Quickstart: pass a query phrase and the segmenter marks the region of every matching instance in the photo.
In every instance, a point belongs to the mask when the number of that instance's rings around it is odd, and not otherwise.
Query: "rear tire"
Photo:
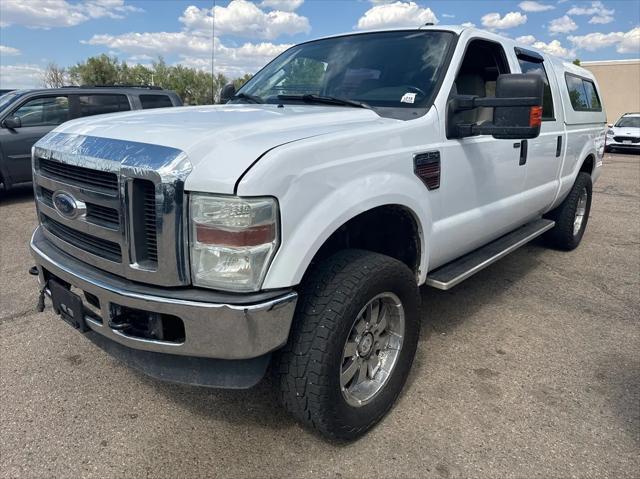
[[[551,245],[556,248],[567,251],[575,249],[580,243],[587,225],[590,212],[592,197],[592,185],[591,176],[584,172],[580,172],[570,192],[563,202],[554,210],[547,215],[548,218],[553,219],[556,223],[555,227],[548,232],[547,238]]]
[[[397,260],[380,254],[358,250],[343,250],[316,266],[303,282],[289,342],[277,355],[274,369],[279,383],[281,400],[285,408],[304,424],[328,437],[346,440],[356,439],[380,421],[393,405],[406,381],[417,347],[420,326],[418,289],[415,276],[407,266]]]

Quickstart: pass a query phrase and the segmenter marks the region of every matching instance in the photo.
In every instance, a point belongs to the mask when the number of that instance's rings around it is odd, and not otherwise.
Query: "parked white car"
[[[606,133],[606,151],[640,151],[640,113],[626,113],[613,125],[608,125],[609,128]]]
[[[38,142],[32,153],[39,225],[30,241],[39,274],[42,303],[48,294],[56,312],[106,350],[142,371],[161,379],[215,387],[246,388],[258,383],[271,363],[284,405],[302,422],[333,438],[354,439],[376,424],[392,406],[407,378],[417,347],[421,320],[419,285],[448,289],[544,232],[553,246],[570,251],[580,244],[589,218],[593,185],[601,171],[606,121],[594,77],[586,70],[494,34],[470,28],[429,26],[423,28],[346,34],[303,43],[283,52],[236,92],[225,87],[226,104],[118,114],[67,122]]]

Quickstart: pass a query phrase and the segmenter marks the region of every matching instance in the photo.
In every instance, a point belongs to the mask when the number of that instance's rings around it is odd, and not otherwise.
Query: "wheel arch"
[[[372,248],[362,241],[350,242],[351,246],[387,254],[404,262],[414,271],[419,285],[425,280],[428,262],[427,241],[431,227],[428,193],[420,183],[405,177],[400,179],[391,192],[385,194],[376,189],[376,183],[370,182],[366,196],[360,194],[354,195],[356,185],[346,185],[307,210],[305,215],[293,224],[283,223],[282,243],[266,275],[262,288],[267,289],[295,286],[300,283],[311,264],[328,253],[335,250],[335,244],[343,244],[344,234],[353,232],[355,226],[364,224],[368,226],[381,224],[387,233],[395,231],[391,228],[400,227],[400,230],[410,236],[415,245],[413,253],[403,256],[390,254],[388,243],[386,248]],[[291,218],[287,213],[287,202],[281,205],[283,218]],[[382,224],[380,218],[394,218],[394,224]],[[299,209],[299,204],[290,206]]]

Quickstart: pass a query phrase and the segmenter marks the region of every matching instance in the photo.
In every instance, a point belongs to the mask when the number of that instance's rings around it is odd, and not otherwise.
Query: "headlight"
[[[607,136],[613,136],[614,134],[613,130],[608,130],[606,133]]]
[[[191,233],[191,272],[194,285],[232,291],[255,291],[259,290],[271,260],[277,249],[279,242],[278,207],[275,198],[246,198],[218,196],[202,194],[190,194]]]

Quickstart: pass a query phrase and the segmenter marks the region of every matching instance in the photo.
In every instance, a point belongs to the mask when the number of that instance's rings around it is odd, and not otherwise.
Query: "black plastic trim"
[[[126,347],[99,334],[92,331],[85,334],[87,338],[110,355],[121,361],[130,367],[159,380],[189,385],[228,389],[248,389],[259,383],[265,374],[271,358],[271,353],[256,358],[241,360],[229,360],[183,356],[134,349]]]

